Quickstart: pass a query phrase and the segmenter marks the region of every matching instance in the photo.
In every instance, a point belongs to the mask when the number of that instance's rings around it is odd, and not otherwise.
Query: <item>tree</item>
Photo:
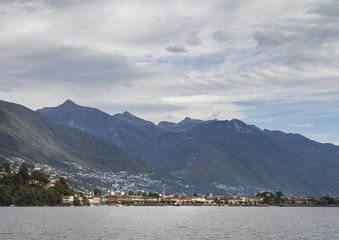
[[[2,186],[0,189],[0,205],[4,205],[7,206],[11,204],[13,199],[12,195],[11,191],[12,192],[10,187],[6,186]]]
[[[90,206],[89,200],[88,200],[86,196],[82,196],[83,198],[83,204],[86,206]]]
[[[39,182],[44,184],[44,185],[48,183],[49,182],[49,178],[47,174],[43,173],[44,172],[37,170],[33,170],[35,171],[32,171],[31,175],[31,179],[36,180],[40,181]]]
[[[74,203],[74,206],[80,206],[80,200],[77,198],[75,198],[74,201],[73,205]]]
[[[277,191],[275,197],[275,204],[276,204],[280,205],[281,203],[281,198],[283,195],[281,191]]]
[[[1,177],[0,180],[0,205],[8,206],[13,203],[16,205],[21,206],[29,205],[31,206],[52,205],[61,204],[61,196],[66,195],[73,195],[74,193],[67,183],[65,179],[63,178],[56,182],[55,186],[45,189],[45,185],[44,182],[48,181],[48,176],[40,171],[33,171],[30,177],[27,166],[22,165],[18,173],[10,173]],[[31,177],[35,180],[39,180],[39,183],[35,184],[27,184],[27,182]]]
[[[158,198],[159,196],[159,194],[151,192],[149,192],[148,196],[150,197],[154,197]]]
[[[96,188],[94,190],[94,195],[97,196],[102,195],[102,191],[100,189]]]
[[[4,169],[6,173],[10,173],[11,171],[11,163],[7,162],[4,162],[1,164],[3,169]]]
[[[273,204],[275,199],[275,195],[271,192],[265,191],[266,192],[259,193],[258,192],[256,196],[258,197],[262,197],[264,198],[263,202],[266,204],[272,205]]]
[[[66,178],[61,177],[55,184],[54,188],[56,193],[57,198],[61,198],[63,196],[69,196],[74,194],[74,191],[70,188],[65,179]]]
[[[19,173],[19,174],[24,182],[27,182],[30,178],[30,177],[27,165],[23,164],[20,166]]]
[[[297,203],[295,197],[292,197],[292,204],[296,205],[295,204]]]
[[[56,204],[57,204],[58,201],[56,197],[56,193],[54,189],[55,188],[48,188],[46,192],[46,201],[47,205],[51,205],[52,206]]]
[[[130,196],[134,195],[133,191],[130,190],[128,193],[129,197]]]
[[[143,192],[142,195],[144,197],[148,196],[147,195],[147,192]]]
[[[318,202],[318,204],[324,204],[322,205],[329,204],[336,204],[337,202],[333,197],[327,196],[323,196],[325,197],[320,198]]]

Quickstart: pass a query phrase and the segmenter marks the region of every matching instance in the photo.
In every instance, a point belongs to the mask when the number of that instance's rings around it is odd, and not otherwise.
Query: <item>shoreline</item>
[[[339,205],[280,205],[282,206],[274,205],[100,205],[80,206],[72,206],[74,205],[66,206],[59,205],[51,206],[46,205],[42,206],[39,206],[26,205],[22,206],[0,206],[0,208],[12,208],[35,207],[39,208],[52,207],[74,207],[78,208],[87,207],[219,207],[230,208],[245,207],[250,208],[254,207],[254,208],[258,207],[261,208],[274,207],[278,208],[283,207],[291,207],[308,208],[312,207],[313,208],[321,208],[325,207],[330,208],[334,208],[339,207]]]

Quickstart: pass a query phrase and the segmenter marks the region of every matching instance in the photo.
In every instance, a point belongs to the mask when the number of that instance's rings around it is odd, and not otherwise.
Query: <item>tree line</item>
[[[314,205],[318,206],[325,205],[339,205],[339,199],[330,196],[326,196],[319,198],[309,197],[303,198],[301,204],[300,202],[298,203],[296,198],[293,197],[289,199],[287,198],[281,198],[283,197],[283,193],[281,191],[277,191],[275,195],[274,193],[267,191],[263,192],[260,192],[255,196],[263,198],[263,202],[264,204],[273,205],[295,205],[299,204],[308,205]]]
[[[47,187],[47,185],[50,181],[48,175],[41,171],[37,170],[30,172],[27,166],[23,163],[20,167],[18,173],[13,173],[9,162],[2,162],[2,176],[0,179],[0,206],[7,206],[12,205],[21,206],[39,206],[48,205],[52,206],[57,205],[63,205],[62,196],[67,196],[74,195],[74,191],[69,186],[64,178],[60,178],[53,187]]]

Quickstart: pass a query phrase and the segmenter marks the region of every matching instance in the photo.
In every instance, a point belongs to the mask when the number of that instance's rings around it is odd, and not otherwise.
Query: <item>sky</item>
[[[146,0],[140,1],[102,0],[0,0],[0,99],[20,104],[34,110],[45,107],[57,106],[70,99],[80,105],[94,107],[111,114],[127,111],[152,122],[167,121],[179,122],[186,117],[205,120],[215,119],[224,120],[238,119],[261,128],[301,134],[316,141],[339,144],[339,3],[335,0],[213,0],[209,1],[195,0]]]

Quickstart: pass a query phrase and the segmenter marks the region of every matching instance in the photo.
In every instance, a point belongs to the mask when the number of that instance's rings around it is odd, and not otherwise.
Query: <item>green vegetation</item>
[[[96,188],[94,190],[94,195],[97,196],[98,196],[102,195],[102,191],[100,189]]]
[[[150,193],[144,192],[142,194],[143,197],[152,197],[159,198],[159,194],[158,193],[148,192]]]
[[[130,196],[136,195],[135,194],[133,191],[129,190],[128,193],[129,197]]]
[[[270,205],[312,205],[314,206],[339,205],[339,198],[335,198],[328,196],[327,196],[320,198],[309,197],[303,198],[298,199],[294,197],[289,198],[291,199],[285,198],[281,198],[283,195],[281,191],[277,191],[276,194],[266,191],[265,192],[257,193],[256,197],[259,197],[264,198],[263,199],[262,203]]]
[[[316,202],[317,205],[339,205],[339,200],[338,198],[336,199],[332,197],[328,196],[324,196],[326,197],[323,197],[319,199]]]
[[[263,203],[271,205],[281,205],[281,198],[283,195],[281,191],[277,191],[276,194],[275,194],[271,192],[265,191],[266,192],[258,193],[257,193],[256,197],[262,197],[263,199]]]
[[[148,197],[152,197],[159,198],[159,194],[151,192],[149,192],[148,195]]]
[[[19,206],[37,206],[48,205],[52,206],[57,205],[62,205],[62,196],[67,196],[74,195],[74,191],[69,187],[64,178],[60,178],[60,180],[55,182],[55,186],[47,188],[47,184],[49,183],[49,177],[44,173],[40,171],[36,170],[30,173],[26,165],[21,165],[18,173],[11,173],[10,165],[7,163],[3,163],[2,166],[5,171],[0,179],[0,206],[8,206],[12,204]]]

